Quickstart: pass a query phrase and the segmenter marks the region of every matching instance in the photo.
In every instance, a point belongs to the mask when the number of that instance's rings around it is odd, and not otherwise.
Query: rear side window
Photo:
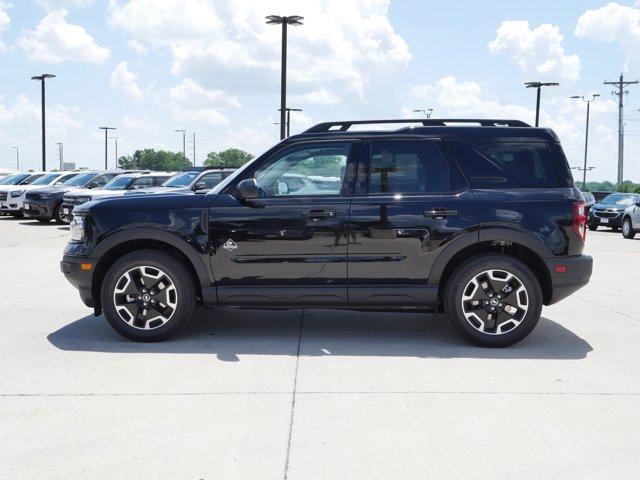
[[[535,188],[556,187],[560,186],[549,148],[545,142],[533,142],[529,143],[517,142],[480,142],[472,144],[456,141],[450,143],[449,146],[460,165],[472,188]]]
[[[386,141],[372,141],[371,146],[371,159],[369,181],[369,194],[392,193],[442,193],[459,191],[466,187],[465,183],[456,167],[448,162],[438,142],[431,141],[384,140]]]

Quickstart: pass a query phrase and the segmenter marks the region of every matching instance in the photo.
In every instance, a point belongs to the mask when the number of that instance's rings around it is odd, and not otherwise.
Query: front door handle
[[[302,217],[315,220],[318,219],[335,218],[337,212],[328,210],[312,210],[310,211],[303,212]]]
[[[443,208],[435,208],[424,212],[424,216],[433,218],[440,219],[453,216],[457,216],[458,214],[457,210],[450,210]]]

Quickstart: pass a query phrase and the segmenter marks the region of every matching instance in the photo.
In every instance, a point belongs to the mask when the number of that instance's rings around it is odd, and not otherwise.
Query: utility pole
[[[58,146],[59,162],[59,170],[62,171],[63,169],[63,143],[61,142],[58,142],[54,143]]]
[[[193,138],[192,142],[193,150],[193,166],[196,166],[196,134],[194,131],[192,134]]]
[[[600,96],[599,94],[593,94],[589,100],[583,96],[571,96],[570,99],[581,99],[587,104],[586,121],[585,141],[584,158],[584,165],[582,169],[578,169],[583,171],[583,190],[587,189],[586,188],[586,172],[594,167],[587,168],[587,161],[588,143],[589,129],[590,109],[590,105],[596,98]]]
[[[623,181],[624,143],[624,130],[623,117],[624,95],[630,93],[623,87],[634,84],[638,84],[639,80],[631,81],[624,81],[623,73],[621,73],[618,81],[614,82],[610,81],[605,81],[604,84],[618,87],[618,91],[613,91],[612,94],[618,97],[619,115],[618,128],[619,126],[618,143],[618,157],[617,180],[618,190],[621,186]]]
[[[177,132],[175,133],[180,133],[182,134],[183,146],[183,155],[186,160],[186,130],[182,129],[177,129],[173,131]]]
[[[99,129],[101,129],[105,131],[105,144],[104,142],[105,148],[105,170],[109,169],[108,168],[108,134],[109,130],[116,130],[116,128],[114,127],[110,127],[106,126],[104,127],[99,127]]]
[[[42,140],[42,171],[46,171],[46,133],[45,110],[45,83],[46,79],[55,78],[55,75],[51,74],[40,74],[42,75],[30,77],[32,80],[36,80],[41,82],[41,122],[42,134],[41,132]]]
[[[299,112],[303,111],[302,109],[285,107],[286,115],[286,137],[290,137],[290,128],[291,112]]]
[[[16,168],[19,172],[20,169],[19,156],[19,147],[17,146],[11,147],[16,150]]]
[[[286,129],[285,119],[286,113],[286,89],[287,55],[287,25],[297,26],[302,25],[303,17],[297,15],[287,16],[270,15],[266,17],[267,24],[282,25],[281,67],[281,87],[280,116],[280,138],[282,141],[285,137]]]
[[[539,125],[540,101],[541,99],[541,88],[548,86],[558,86],[560,83],[552,82],[526,82],[525,84],[526,88],[537,88],[536,103],[536,107],[535,126],[538,127]]]
[[[111,136],[113,137],[109,137],[109,138],[114,140],[115,146],[115,162],[116,170],[118,167],[118,137],[116,136]]]

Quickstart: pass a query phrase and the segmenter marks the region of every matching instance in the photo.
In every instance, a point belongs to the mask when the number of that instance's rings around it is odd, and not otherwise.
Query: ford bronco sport
[[[457,331],[466,339],[481,346],[502,347],[521,341],[536,327],[543,306],[558,302],[589,282],[593,259],[583,254],[586,226],[583,198],[575,186],[558,138],[551,130],[531,127],[516,120],[423,120],[352,121],[324,123],[288,138],[226,178],[206,195],[159,195],[92,201],[77,207],[61,265],[64,275],[80,292],[81,299],[123,336],[138,341],[165,340],[185,326],[196,305],[262,308],[324,308],[417,311],[443,309]],[[288,181],[302,176],[310,182]]]

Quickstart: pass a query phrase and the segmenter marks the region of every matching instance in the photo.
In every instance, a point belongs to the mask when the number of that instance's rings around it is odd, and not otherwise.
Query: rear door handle
[[[326,210],[310,210],[312,211],[303,212],[302,216],[305,218],[316,219],[335,218],[337,212]]]
[[[423,212],[425,217],[431,217],[436,219],[441,218],[449,217],[458,215],[458,210],[448,210],[444,208],[434,208],[434,209]]]

